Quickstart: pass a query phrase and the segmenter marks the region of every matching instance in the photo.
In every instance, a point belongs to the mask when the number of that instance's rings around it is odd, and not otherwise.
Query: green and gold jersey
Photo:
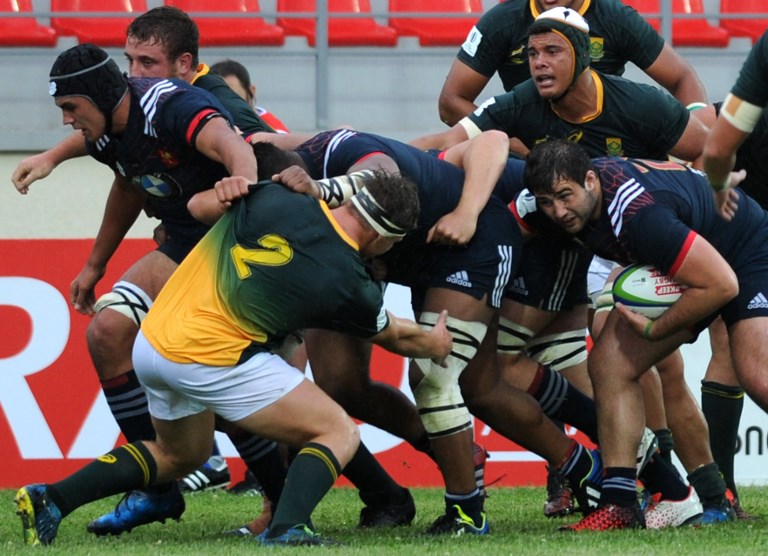
[[[471,136],[478,130],[498,129],[521,140],[528,148],[551,139],[567,139],[583,146],[592,157],[605,156],[623,156],[637,158],[666,159],[669,151],[680,139],[689,121],[689,114],[685,107],[672,97],[648,85],[632,82],[620,77],[601,75],[591,69],[597,90],[598,108],[594,115],[583,122],[571,123],[559,117],[548,101],[540,96],[532,79],[528,80],[507,93],[491,98],[461,122]]]
[[[457,55],[458,59],[478,73],[491,78],[497,71],[506,92],[531,77],[527,56],[528,29],[540,12],[536,6],[535,0],[506,0],[496,5],[483,15],[470,32]],[[627,62],[632,62],[644,71],[657,59],[664,45],[664,40],[635,9],[616,0],[585,0],[579,12],[589,24],[591,67],[605,74],[622,75]]]
[[[734,95],[754,105],[762,107],[768,106],[768,29],[754,45],[749,54],[742,68],[738,79],[731,91]]]
[[[189,254],[162,290],[142,325],[142,331],[150,343],[166,358],[179,363],[199,363],[212,366],[232,366],[256,353],[277,347],[290,332],[305,328],[329,328],[361,337],[374,336],[389,324],[383,305],[383,293],[380,284],[372,280],[354,242],[338,225],[325,204],[304,195],[299,195],[271,182],[262,182],[246,197],[234,205]]]

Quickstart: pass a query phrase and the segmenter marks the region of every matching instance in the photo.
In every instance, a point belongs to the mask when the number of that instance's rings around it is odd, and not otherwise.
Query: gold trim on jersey
[[[328,206],[324,201],[320,201],[320,206],[326,216],[333,227],[341,238],[353,248],[357,251],[359,251],[359,244],[352,239],[341,227],[336,220],[332,214]]]

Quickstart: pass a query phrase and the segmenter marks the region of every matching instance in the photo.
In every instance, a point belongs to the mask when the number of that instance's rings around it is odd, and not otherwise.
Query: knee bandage
[[[120,281],[115,284],[110,292],[101,296],[96,303],[94,308],[97,313],[105,309],[111,309],[129,318],[139,327],[153,303],[149,297],[142,289],[135,285],[125,281]]]
[[[510,356],[523,354],[528,342],[534,335],[533,331],[523,326],[519,325],[507,318],[500,317],[499,321],[497,337],[497,352],[501,355],[506,355]]]
[[[607,281],[602,291],[597,297],[595,301],[595,314],[603,312],[611,311],[614,305],[613,290],[613,286],[614,282],[612,281]]]
[[[527,347],[528,355],[538,362],[549,366],[556,371],[561,371],[586,360],[587,356],[586,341],[586,335],[584,330],[575,330],[566,332],[540,336],[529,340]]]
[[[453,348],[446,360],[447,367],[442,367],[434,363],[429,359],[419,359],[413,360],[424,376],[413,390],[415,400],[426,431],[431,438],[445,436],[458,433],[471,427],[470,415],[463,400],[458,382],[460,374],[475,355],[486,333],[487,327],[484,323],[463,321],[449,317],[446,324],[453,336]],[[426,329],[434,327],[438,317],[437,313],[422,313],[418,322]]]

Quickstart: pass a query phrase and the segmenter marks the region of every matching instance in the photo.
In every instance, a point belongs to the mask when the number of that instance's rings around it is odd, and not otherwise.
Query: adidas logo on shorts
[[[446,278],[446,282],[456,284],[465,287],[471,288],[472,284],[469,280],[468,275],[466,271],[459,271],[451,275]]]
[[[768,299],[762,294],[764,293],[759,293],[750,301],[747,308],[750,309],[763,309],[768,308]]]
[[[527,295],[529,293],[524,280],[523,277],[518,277],[509,282],[508,289],[516,293],[523,295]]]

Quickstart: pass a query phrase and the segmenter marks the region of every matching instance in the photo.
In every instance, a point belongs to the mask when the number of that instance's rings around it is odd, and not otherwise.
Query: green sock
[[[734,476],[734,463],[738,434],[738,428],[744,404],[744,390],[737,386],[729,386],[709,381],[702,381],[701,393],[701,407],[709,427],[709,437],[713,458],[723,475],[726,484],[737,496]]]
[[[317,443],[309,443],[300,450],[289,468],[284,489],[271,523],[268,537],[273,538],[278,537],[294,526],[308,524],[312,512],[323,497],[332,486],[341,472],[341,466],[329,448]]]
[[[64,517],[84,504],[133,489],[142,488],[154,482],[157,471],[156,462],[142,441],[124,445],[98,458],[78,471],[61,481],[47,486],[49,495]]]

